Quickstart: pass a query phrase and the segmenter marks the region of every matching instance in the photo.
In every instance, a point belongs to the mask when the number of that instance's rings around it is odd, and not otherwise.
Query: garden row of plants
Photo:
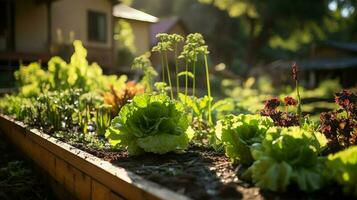
[[[242,178],[264,189],[280,192],[284,192],[290,187],[298,187],[301,191],[308,192],[316,191],[333,184],[339,184],[347,195],[357,196],[357,125],[357,95],[347,90],[335,94],[336,104],[340,107],[338,110],[321,114],[321,123],[315,123],[302,114],[299,87],[298,67],[295,63],[291,68],[296,90],[296,98],[289,96],[267,100],[263,109],[257,113],[252,113],[231,98],[217,100],[211,96],[208,54],[208,48],[201,34],[195,33],[185,37],[175,34],[158,34],[159,43],[151,50],[161,56],[162,74],[158,74],[150,61],[150,52],[134,59],[132,69],[141,71],[143,75],[139,82],[128,81],[126,76],[103,75],[101,68],[96,63],[88,64],[86,58],[87,52],[80,41],[74,41],[74,53],[68,63],[57,56],[51,59],[46,70],[38,63],[32,63],[27,66],[23,66],[14,74],[18,82],[19,90],[17,94],[4,96],[0,102],[1,112],[69,143],[77,141],[90,148],[99,149],[114,149],[128,151],[130,156],[148,153],[163,154],[170,152],[184,153],[190,145],[213,148],[217,151],[224,151],[234,165],[246,166]],[[196,68],[205,68],[207,95],[200,97],[196,96]],[[175,66],[169,66],[168,57],[171,53],[176,58]],[[179,52],[179,45],[184,44],[182,52]],[[172,75],[176,76],[176,83],[172,82]],[[180,86],[180,79],[184,79],[184,85]]]

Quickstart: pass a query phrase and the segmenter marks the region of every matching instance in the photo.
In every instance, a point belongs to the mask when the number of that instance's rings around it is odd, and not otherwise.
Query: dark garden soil
[[[196,147],[192,147],[184,153],[180,154],[171,153],[163,155],[147,154],[139,156],[135,156],[129,157],[126,151],[107,151],[95,150],[76,145],[78,147],[98,157],[108,161],[116,165],[127,169],[147,179],[169,188],[174,191],[184,194],[194,199],[288,199],[340,199],[342,194],[338,187],[331,186],[324,190],[310,194],[303,193],[293,188],[289,189],[286,193],[280,194],[264,191],[240,179],[240,175],[244,169],[240,166],[232,166],[223,153],[219,153],[211,149]]]
[[[21,154],[14,149],[0,134],[0,200],[40,200],[55,199],[39,174],[36,173],[30,162],[24,159]]]

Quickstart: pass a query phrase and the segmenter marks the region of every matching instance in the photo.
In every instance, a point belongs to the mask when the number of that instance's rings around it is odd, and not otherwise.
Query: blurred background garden
[[[352,191],[357,195],[356,155],[357,131],[357,0],[117,0],[0,0],[0,134],[5,133],[35,160],[43,155],[32,150],[34,146],[21,144],[29,141],[26,134],[38,134],[26,128],[34,128],[74,147],[124,168],[181,194],[198,199],[239,195],[249,199],[266,196],[264,189],[274,191],[272,198],[281,198],[276,191],[283,192],[287,189],[288,198],[295,196],[297,185],[303,198],[313,190],[318,197],[341,197],[342,189],[335,184],[344,185],[345,195]],[[33,196],[37,199],[51,199],[43,181],[33,176],[35,170],[9,146],[0,142],[0,155],[0,180],[0,199],[16,199],[17,194],[24,197]],[[67,178],[62,178],[62,170],[55,157],[55,180],[67,187]],[[18,120],[24,123],[25,138],[18,140],[15,135],[23,135],[17,128],[9,128],[8,123],[18,127]],[[69,173],[71,161],[59,158],[60,162]],[[154,154],[165,154],[170,161],[153,159]],[[91,179],[86,195],[94,195]],[[148,163],[136,155],[147,153]],[[117,191],[108,187],[107,194]],[[256,192],[256,186],[262,189],[263,193]],[[77,180],[70,172],[68,178]],[[159,168],[158,176],[151,176]],[[122,191],[127,187],[115,187]],[[135,178],[131,185],[138,184]],[[214,165],[205,162],[210,159]],[[145,175],[141,169],[148,170]]]
[[[333,94],[346,87],[356,91],[357,59],[357,16],[356,12],[357,0],[321,0],[317,1],[303,0],[292,1],[280,0],[261,1],[257,0],[125,0],[121,1],[93,0],[81,1],[57,0],[0,0],[0,86],[2,92],[17,90],[13,74],[21,64],[25,65],[39,60],[45,69],[47,61],[53,56],[58,55],[68,61],[73,52],[72,41],[81,40],[88,51],[88,60],[99,64],[105,74],[127,74],[130,79],[139,80],[141,74],[131,69],[133,58],[153,49],[157,42],[156,34],[163,32],[180,34],[184,36],[196,32],[202,33],[209,47],[209,60],[213,95],[218,98],[231,97],[233,102],[239,104],[241,111],[256,112],[263,108],[264,101],[270,97],[277,96],[294,95],[294,83],[291,77],[291,66],[294,61],[299,66],[300,84],[302,96],[303,112],[317,119],[318,113],[334,109]],[[197,79],[198,94],[204,95],[204,90],[200,92],[199,88],[205,88],[204,64],[202,59],[197,65]],[[160,75],[162,69],[159,55],[153,54],[150,60]],[[174,64],[174,56],[169,57],[169,63]]]

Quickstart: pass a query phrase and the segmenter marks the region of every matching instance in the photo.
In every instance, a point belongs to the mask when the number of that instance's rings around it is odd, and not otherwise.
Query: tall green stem
[[[180,90],[179,92],[180,88],[179,85],[178,66],[177,51],[177,44],[175,44],[175,48],[174,52],[175,60],[176,76],[176,85],[177,95],[178,97]]]
[[[165,57],[166,69],[169,83],[171,98],[172,99],[174,99],[173,92],[172,84],[170,74],[169,66],[168,61],[167,52],[165,51],[164,53]]]
[[[165,71],[164,60],[164,56],[162,52],[161,53],[161,59],[162,73],[162,82],[165,82]]]
[[[212,124],[212,120],[211,107],[211,95],[210,82],[209,73],[208,62],[207,57],[208,56],[204,55],[205,65],[206,76],[207,86],[207,90],[209,99],[208,106],[208,120],[210,124]]]
[[[195,91],[196,83],[195,78],[196,80],[196,61],[194,61],[193,64],[193,87],[192,96],[195,96]]]
[[[295,81],[296,85],[296,89],[298,102],[297,110],[297,114],[299,119],[299,122],[302,122],[301,118],[302,119],[301,103],[301,99],[300,95],[299,88],[298,80]]]
[[[150,72],[149,73],[147,67],[145,70],[146,72],[145,73],[148,81],[147,82],[147,90],[150,94],[152,91],[152,78]]]
[[[188,61],[186,58],[185,63],[185,68],[186,72],[185,77],[185,96],[189,95],[188,94]]]

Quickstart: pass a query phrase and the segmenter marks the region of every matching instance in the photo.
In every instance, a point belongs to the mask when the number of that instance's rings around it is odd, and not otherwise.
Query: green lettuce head
[[[255,145],[252,148],[252,154],[254,159],[256,160],[248,170],[254,183],[258,186],[269,190],[283,192],[293,181],[302,191],[313,191],[321,188],[325,182],[325,179],[323,174],[324,168],[324,159],[319,157],[322,147],[326,145],[326,139],[321,133],[309,131],[298,127],[280,128],[282,127],[273,127],[268,130],[264,139],[261,144]]]
[[[163,154],[168,152],[187,149],[189,142],[189,137],[186,132],[188,125],[186,114],[181,104],[171,99],[166,95],[162,94],[159,95],[143,94],[134,97],[133,101],[122,108],[118,116],[112,120],[111,125],[106,132],[106,137],[109,140],[110,144],[116,148],[126,148],[131,155],[136,155],[145,152],[150,152],[159,154]]]
[[[352,146],[345,150],[339,152],[335,154],[329,154],[327,163],[329,175],[334,179],[341,185],[345,187],[343,189],[346,194],[354,195],[356,198],[357,196],[357,146]]]
[[[216,135],[218,139],[223,145],[225,149],[226,155],[230,158],[233,163],[240,162],[238,163],[249,165],[254,161],[250,150],[251,145],[255,143],[260,143],[264,137],[265,133],[269,127],[273,126],[273,122],[270,118],[257,115],[245,114],[241,114],[237,116],[232,115],[228,115],[223,119],[219,121],[216,126]]]

